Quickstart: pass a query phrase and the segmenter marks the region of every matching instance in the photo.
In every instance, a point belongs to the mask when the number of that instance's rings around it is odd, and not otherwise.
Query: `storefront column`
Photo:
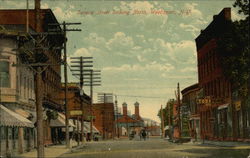
[[[23,140],[24,142],[23,137],[23,128],[18,128],[18,151],[19,153],[23,153],[24,152],[23,147]]]
[[[5,127],[6,139],[6,155],[9,156],[11,155],[9,143],[9,127]]]

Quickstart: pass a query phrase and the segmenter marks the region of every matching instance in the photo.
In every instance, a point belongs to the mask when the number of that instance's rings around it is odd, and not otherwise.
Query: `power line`
[[[143,96],[139,95],[141,96],[137,95],[128,95],[116,94],[116,96],[128,97],[141,98],[145,98],[158,99],[166,99],[166,97],[159,97],[147,96]],[[94,92],[98,94],[99,93],[101,92]]]

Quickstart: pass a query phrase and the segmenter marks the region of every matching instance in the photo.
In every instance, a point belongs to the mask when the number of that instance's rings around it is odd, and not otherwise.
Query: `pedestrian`
[[[144,129],[142,132],[142,136],[145,142],[146,138],[146,131]]]
[[[139,134],[140,138],[141,141],[142,138],[142,129]]]

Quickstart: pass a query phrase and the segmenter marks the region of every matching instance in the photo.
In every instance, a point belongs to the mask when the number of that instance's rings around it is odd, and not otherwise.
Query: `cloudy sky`
[[[194,39],[199,35],[201,29],[203,29],[211,22],[213,15],[217,14],[225,7],[232,7],[233,1],[229,0],[189,1],[184,0],[174,1],[99,1],[71,0],[73,1],[61,0],[42,0],[41,5],[44,9],[49,8],[52,10],[59,22],[80,22],[83,24],[74,28],[81,28],[82,32],[72,32],[68,33],[68,56],[93,56],[94,60],[94,68],[102,70],[102,87],[94,87],[94,92],[105,92],[117,94],[119,107],[125,100],[128,104],[129,110],[134,114],[134,101],[140,102],[140,110],[141,116],[153,119],[159,121],[157,113],[161,105],[165,105],[168,99],[175,98],[174,92],[179,81],[181,89],[198,82],[197,81],[197,69],[196,48]],[[26,0],[0,0],[0,9],[26,8]],[[240,18],[235,8],[232,8],[232,17],[234,20]],[[78,79],[70,74],[69,81],[78,81]],[[30,9],[34,6],[33,1],[30,0]],[[85,87],[85,92],[89,94],[89,89]]]

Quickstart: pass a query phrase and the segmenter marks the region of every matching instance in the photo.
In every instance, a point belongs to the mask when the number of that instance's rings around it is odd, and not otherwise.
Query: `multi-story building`
[[[18,56],[18,51],[14,51],[17,49],[18,41],[16,40],[17,36],[16,32],[9,33],[0,30],[0,103],[17,115],[21,118],[22,117],[28,119],[34,123],[36,114],[35,113],[35,104],[34,81],[34,73],[31,68],[27,67],[23,67],[13,66],[13,64],[22,64],[21,60]],[[21,153],[27,150],[29,150],[35,146],[34,137],[33,137],[35,133],[34,128],[30,128],[30,126],[19,126],[16,124],[10,125],[9,123],[7,126],[5,122],[1,122],[0,127],[1,136],[0,137],[0,156],[5,155],[4,151],[9,151],[12,155],[17,153]],[[13,137],[9,140],[5,135],[10,132]],[[2,109],[0,119],[2,121],[4,116]],[[12,118],[10,114],[8,120],[15,120],[15,118]],[[0,25],[1,29],[10,29]],[[32,134],[32,137],[27,137],[28,133]],[[1,17],[1,11],[0,14]]]
[[[247,117],[247,112],[243,112],[242,107],[239,103],[234,102],[232,99],[232,94],[234,90],[232,89],[232,85],[229,80],[224,74],[224,71],[222,67],[221,62],[223,59],[217,45],[220,38],[225,33],[230,29],[229,24],[231,21],[231,8],[224,8],[218,15],[214,15],[213,20],[206,28],[207,29],[201,31],[200,35],[195,39],[197,48],[198,68],[199,87],[203,94],[200,99],[199,106],[201,107],[200,111],[201,129],[201,136],[203,139],[216,140],[245,140],[250,137],[246,135],[247,131],[246,128],[250,126],[246,124]]]
[[[93,119],[93,123],[96,128],[100,131],[100,135],[101,134],[103,139],[109,139],[114,138],[115,134],[115,121],[114,108],[114,104],[112,103],[97,103],[93,104],[93,114],[95,118]]]
[[[181,91],[182,95],[182,107],[185,107],[185,110],[181,110],[186,113],[188,113],[189,126],[189,134],[192,138],[193,139],[200,139],[200,108],[197,103],[198,98],[199,94],[199,84],[195,84],[185,88]],[[181,129],[183,130],[183,126]]]
[[[8,35],[12,34],[16,34],[12,41],[7,41],[6,45],[8,49],[5,49],[10,55],[12,50],[15,53],[11,53],[16,56],[16,59],[13,57],[9,59],[17,62],[13,64],[18,64],[22,63],[27,64],[27,61],[31,61],[31,56],[34,57],[33,63],[41,62],[45,62],[50,65],[45,67],[42,73],[42,86],[38,89],[43,91],[43,101],[44,115],[49,113],[45,111],[54,112],[63,111],[62,101],[58,98],[61,88],[61,49],[53,49],[62,47],[64,38],[61,34],[47,35],[41,34],[48,31],[49,27],[59,30],[58,32],[62,33],[59,25],[54,25],[59,24],[53,13],[50,9],[40,9],[37,3],[35,9],[25,10],[0,10],[0,21],[1,31]],[[2,68],[7,67],[9,71],[4,70],[4,73],[16,73],[16,76],[9,76],[11,82],[14,82],[9,86],[15,86],[20,88],[12,89],[5,92],[10,94],[8,98],[9,99],[20,97],[19,102],[22,102],[21,107],[25,110],[31,109],[29,110],[35,111],[35,106],[34,101],[35,97],[34,92],[34,76],[35,68],[30,66],[26,67],[22,66],[14,68],[10,62],[8,65],[6,58]],[[45,144],[51,144],[51,131],[48,117],[44,117],[44,136]],[[34,53],[37,49],[32,41],[38,37],[38,33],[45,38],[40,44],[40,53]],[[2,39],[7,40],[6,36],[1,36]],[[4,82],[8,85],[8,83],[5,78]],[[39,15],[39,19],[37,20],[37,15]],[[52,27],[48,24],[55,24],[52,26]],[[15,93],[14,95],[9,93]]]
[[[81,134],[81,128],[82,118],[84,123],[83,128],[85,137],[90,131],[89,132],[90,127],[86,127],[89,126],[89,120],[88,116],[90,116],[90,110],[91,98],[82,91],[81,90],[78,83],[68,83],[67,85],[68,89],[67,98],[67,105],[69,113],[69,118],[71,123],[72,120],[76,132],[77,134],[77,127],[79,131],[78,135],[80,132]],[[65,85],[66,84],[62,83],[62,87],[61,92],[59,98],[63,101],[65,98]],[[61,126],[64,128],[65,128],[65,119]],[[70,127],[70,132],[73,132],[73,128]],[[63,115],[65,117],[65,112],[60,115]],[[65,135],[65,130],[63,132]]]

